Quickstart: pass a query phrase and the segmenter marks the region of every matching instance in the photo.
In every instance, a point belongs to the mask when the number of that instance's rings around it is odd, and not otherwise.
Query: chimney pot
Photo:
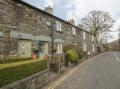
[[[71,20],[68,20],[68,22],[74,25],[75,25],[75,21],[73,19],[69,19]]]
[[[46,7],[45,6],[45,11],[50,14],[53,14],[53,8],[50,6]]]

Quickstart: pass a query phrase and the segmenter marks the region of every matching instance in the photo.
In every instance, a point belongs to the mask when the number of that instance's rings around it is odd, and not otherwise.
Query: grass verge
[[[32,60],[31,56],[30,58],[21,58],[13,59],[9,59],[4,62],[3,63],[3,59],[0,60],[0,64],[4,64],[16,62],[25,61]]]

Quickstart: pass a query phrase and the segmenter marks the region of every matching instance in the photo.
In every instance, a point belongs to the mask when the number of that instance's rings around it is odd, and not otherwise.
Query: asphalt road
[[[102,54],[92,58],[92,59],[86,61],[79,65],[74,69],[70,72],[61,78],[56,81],[48,87],[45,89],[120,89],[120,52],[109,52]]]

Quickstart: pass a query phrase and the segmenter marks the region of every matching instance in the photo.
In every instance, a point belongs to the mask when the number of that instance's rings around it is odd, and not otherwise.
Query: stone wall
[[[48,76],[49,78],[48,74],[48,70],[43,70],[45,71],[40,72],[28,77],[17,81],[7,85],[1,88],[0,89],[41,89],[44,85],[48,83],[49,80]]]
[[[57,39],[57,41],[59,40],[63,41],[63,46],[66,45],[70,44],[75,43],[82,48],[83,48],[83,41],[84,43],[82,32],[84,31],[79,28],[61,19],[47,13],[46,12],[36,8],[28,4],[22,2],[18,0],[1,0],[0,3],[0,32],[1,30],[4,34],[6,31],[9,32],[13,31],[12,32],[16,31],[22,34],[25,34],[20,37],[19,35],[13,36],[15,37],[10,36],[10,39],[8,35],[8,40],[5,42],[4,41],[4,35],[1,39],[4,45],[4,43],[9,43],[10,45],[11,46],[3,45],[6,46],[2,48],[7,48],[7,46],[10,50],[8,51],[12,53],[13,54],[8,53],[11,55],[17,55],[18,48],[17,45],[19,39],[24,39],[31,40],[32,42],[32,50],[37,49],[38,49],[38,45],[37,45],[39,41],[43,41],[48,42],[49,48],[48,46],[49,50],[47,51],[52,51],[52,41],[51,43],[52,39],[54,43],[53,42],[54,47]],[[86,36],[86,41],[85,41],[87,44],[87,51],[92,50],[90,45],[90,47],[88,46],[93,43],[91,42],[93,41],[89,41],[89,40],[91,36],[92,35],[85,31],[87,35]],[[60,21],[61,23],[62,30],[61,32],[57,31],[56,30],[56,21]],[[72,32],[72,27],[75,27],[76,31],[76,35],[73,35]],[[26,33],[28,37],[25,37]],[[52,38],[53,35],[53,40]]]

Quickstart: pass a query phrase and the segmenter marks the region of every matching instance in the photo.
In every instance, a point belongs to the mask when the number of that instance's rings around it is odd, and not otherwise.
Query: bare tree
[[[88,13],[88,15],[81,20],[80,26],[82,29],[90,31],[90,32],[94,33],[97,39],[96,38],[97,44],[99,40],[101,35],[110,31],[110,28],[113,26],[114,20],[113,20],[108,12],[100,11],[90,11],[92,12]]]

